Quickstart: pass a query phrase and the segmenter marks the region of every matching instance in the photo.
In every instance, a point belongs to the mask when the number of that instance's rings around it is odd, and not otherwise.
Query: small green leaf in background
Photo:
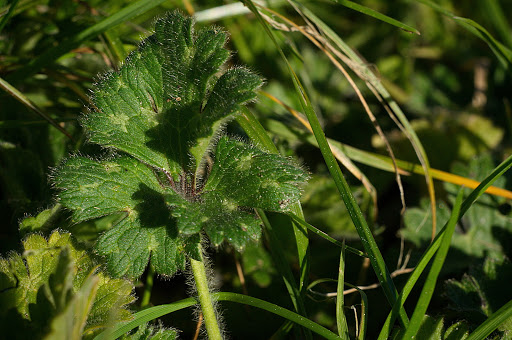
[[[512,281],[512,263],[506,257],[502,256],[501,258],[493,257],[486,257],[483,263],[475,263],[470,269],[469,274],[464,274],[461,280],[448,280],[445,285],[445,294],[450,301],[449,306],[450,309],[456,311],[475,326],[482,322],[506,303],[512,299],[509,286]],[[507,336],[512,336],[512,320],[510,318],[497,328]]]
[[[69,233],[61,233],[54,231],[47,240],[40,235],[32,234],[23,241],[24,254],[11,253],[7,259],[0,259],[0,303],[2,307],[0,314],[0,322],[2,329],[19,330],[13,324],[25,329],[30,339],[36,334],[44,335],[49,329],[50,322],[61,313],[77,313],[65,308],[78,308],[81,312],[85,322],[83,331],[86,337],[92,336],[112,323],[130,319],[131,313],[125,307],[134,301],[132,294],[133,286],[130,282],[120,279],[113,279],[96,270],[96,267],[87,252],[75,244]],[[94,289],[96,297],[91,305],[92,294]],[[69,307],[69,303],[73,303],[75,307]],[[94,276],[89,275],[95,271]]]

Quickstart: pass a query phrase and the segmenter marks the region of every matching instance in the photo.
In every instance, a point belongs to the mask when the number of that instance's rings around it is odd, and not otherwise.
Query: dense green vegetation
[[[512,192],[508,191],[512,125],[512,24],[506,14],[512,11],[510,2],[494,0],[461,4],[448,0],[434,4],[426,0],[385,3],[377,1],[294,2],[245,3],[136,1],[83,2],[17,0],[0,2],[0,213],[3,218],[0,236],[0,328],[6,338],[91,339],[96,337],[142,339],[225,335],[231,338],[357,338],[512,339],[512,263]],[[194,26],[186,14],[195,16]]]

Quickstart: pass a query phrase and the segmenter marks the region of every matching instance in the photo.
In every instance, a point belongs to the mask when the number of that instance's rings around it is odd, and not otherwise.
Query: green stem
[[[154,270],[153,266],[150,265],[149,267],[143,294],[141,301],[141,309],[143,309],[148,306],[150,301],[151,295],[154,279],[155,270]]]
[[[222,338],[219,326],[217,320],[211,297],[209,290],[204,260],[198,261],[190,258],[191,267],[196,285],[197,292],[203,315],[205,326],[210,340],[221,340]]]

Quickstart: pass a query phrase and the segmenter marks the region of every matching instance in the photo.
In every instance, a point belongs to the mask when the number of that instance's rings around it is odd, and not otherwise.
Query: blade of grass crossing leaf
[[[494,313],[485,321],[472,333],[469,336],[466,340],[476,340],[485,339],[504,322],[512,316],[512,300],[511,300],[497,311]]]
[[[329,170],[344,202],[363,243],[365,250],[368,254],[375,272],[384,290],[386,297],[392,306],[395,301],[397,296],[397,292],[383,258],[380,252],[370,229],[364,218],[362,213],[353,196],[335,158],[330,150],[329,146],[319,122],[306,94],[298,78],[279,45],[275,37],[265,21],[261,16],[251,0],[243,1],[256,16],[276,46],[280,54],[287,65],[297,92],[301,100],[301,104],[310,124],[323,156]],[[408,325],[408,319],[404,309],[402,308],[400,314],[400,319],[403,325]]]
[[[10,76],[9,79],[20,81],[29,76],[37,72],[42,68],[52,63],[65,54],[78,46],[85,41],[97,35],[102,33],[115,26],[142,14],[163,3],[166,0],[140,0],[126,7],[96,24],[63,41],[58,45],[47,50],[38,57],[30,62],[24,67]]]
[[[351,68],[358,73],[363,80],[365,80],[369,88],[376,91],[376,96],[381,99],[388,105],[392,112],[403,126],[403,131],[410,141],[421,164],[424,169],[426,182],[428,188],[433,220],[433,230],[432,234],[435,235],[436,208],[435,199],[435,192],[432,178],[430,174],[430,165],[425,151],[420,141],[405,115],[386,89],[380,80],[370,69],[367,64],[360,58],[358,54],[354,51],[327,25],[312,12],[301,4],[295,3],[301,10],[306,17],[310,20],[344,53],[348,56],[356,66]]]
[[[391,329],[396,318],[399,305],[403,305],[423,271],[426,267],[440,246],[446,227],[445,225],[440,231],[434,240],[427,249],[411,274],[394,305],[392,310],[389,314],[384,324],[378,339],[383,340],[388,339]],[[496,180],[512,167],[512,156],[510,156],[498,166],[494,170],[490,175],[483,180],[477,188],[472,191],[462,204],[459,215],[460,220],[471,206],[486,190]]]
[[[251,112],[246,107],[242,107],[243,114],[236,117],[237,121],[254,143],[258,145],[268,152],[278,154],[278,150],[275,146],[265,130]],[[304,289],[309,272],[308,249],[309,247],[309,239],[307,233],[307,229],[303,226],[292,221],[294,235],[297,248],[300,270],[299,292],[303,293]],[[303,213],[299,201],[291,206],[293,213],[303,218]],[[278,237],[274,235],[271,239],[277,241]],[[279,248],[280,248],[279,242],[274,245]],[[264,212],[261,212],[263,217]],[[295,297],[300,299],[300,296]],[[295,289],[289,292],[295,291]]]
[[[420,32],[414,28],[399,21],[367,7],[358,4],[351,1],[345,0],[333,0],[333,1],[342,5],[346,7],[354,10],[382,21],[399,28],[410,33],[414,33],[415,34],[420,35]]]
[[[54,127],[56,128],[65,135],[71,140],[73,139],[69,133],[64,129],[53,119],[43,112],[29,99],[22,93],[6,81],[0,77],[0,87],[26,107],[37,114],[44,119]]]
[[[339,272],[338,277],[337,289],[336,310],[336,317],[338,334],[342,340],[350,340],[348,333],[348,327],[344,312],[344,293],[343,295],[344,287],[344,273],[345,269],[344,252],[344,242],[343,242],[340,254]]]
[[[264,212],[258,209],[257,211],[265,227],[264,230],[268,237],[272,257],[284,282],[296,311],[302,315],[306,315],[305,307],[302,298],[301,290],[298,288],[293,275],[291,269],[286,261],[284,253],[280,242],[274,230],[272,225],[269,221]],[[306,336],[311,336],[310,334]]]
[[[434,292],[438,277],[443,265],[450,247],[451,241],[459,216],[463,198],[463,189],[460,189],[453,208],[451,216],[445,228],[445,232],[443,234],[440,246],[434,259],[429,273],[423,287],[421,294],[407,328],[403,336],[403,339],[409,339],[419,332],[418,331],[425,315]]]

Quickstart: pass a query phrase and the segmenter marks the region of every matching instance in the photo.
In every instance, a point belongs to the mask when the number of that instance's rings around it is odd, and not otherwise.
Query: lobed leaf
[[[169,195],[166,200],[171,208],[171,214],[176,218],[179,231],[184,234],[192,234],[204,229],[213,244],[218,245],[225,240],[241,251],[249,241],[258,239],[261,232],[260,221],[254,213],[254,208],[280,212],[287,211],[289,205],[297,201],[301,195],[298,185],[307,179],[307,174],[289,160],[278,155],[264,153],[256,148],[223,136],[217,144],[215,159],[206,183],[194,201],[188,201],[181,197]]]
[[[87,335],[93,335],[113,322],[130,320],[131,312],[125,307],[134,301],[132,294],[133,286],[129,281],[111,278],[96,270],[96,266],[87,252],[75,243],[70,234],[55,231],[46,239],[39,235],[31,234],[23,241],[24,255],[13,253],[6,259],[0,259],[0,304],[3,308],[0,312],[0,326],[10,325],[6,329],[20,330],[13,324],[25,329],[27,337],[34,337],[52,331],[48,328],[52,324],[55,332],[57,324],[74,315],[81,315],[81,321],[74,324]],[[72,308],[78,308],[74,313]]]
[[[83,125],[89,132],[90,141],[126,152],[147,164],[166,170],[176,178],[178,174],[188,170],[196,170],[221,121],[228,118],[239,110],[240,105],[255,98],[254,90],[261,85],[261,78],[243,68],[231,69],[217,79],[216,74],[230,54],[223,46],[226,41],[226,34],[216,29],[203,29],[196,33],[193,28],[193,20],[174,11],[166,17],[157,21],[154,34],[143,42],[137,51],[131,54],[119,72],[107,74],[96,86],[94,93],[94,103],[97,110],[84,118]]]
[[[107,257],[109,272],[116,277],[126,276],[139,278],[150,260],[160,274],[171,275],[185,267],[185,252],[189,251],[191,256],[198,256],[197,246],[200,237],[181,238],[178,234],[175,224],[164,202],[164,194],[180,197],[171,189],[162,187],[154,173],[148,166],[130,157],[122,157],[112,160],[97,161],[82,157],[73,157],[64,163],[58,172],[56,187],[61,189],[60,199],[63,205],[73,210],[73,222],[80,222],[90,219],[121,212],[125,212],[127,216],[116,224],[99,238],[96,247],[99,253]]]

